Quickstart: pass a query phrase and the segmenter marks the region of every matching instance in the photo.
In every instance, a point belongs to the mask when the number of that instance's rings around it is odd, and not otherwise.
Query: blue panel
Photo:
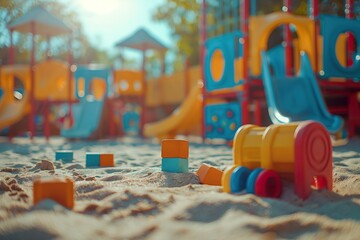
[[[127,111],[129,112],[125,112],[123,116],[123,126],[125,134],[139,134],[140,130],[140,114],[134,111]]]
[[[58,150],[57,152],[56,150],[55,156],[55,160],[62,160],[67,162],[71,162],[73,159],[73,151],[67,150]]]
[[[187,173],[188,171],[188,159],[180,158],[162,158],[162,171],[166,172],[179,173]]]
[[[205,42],[206,52],[204,66],[205,77],[206,85],[206,89],[209,91],[226,88],[230,88],[235,86],[241,84],[241,81],[235,83],[234,78],[234,62],[235,58],[243,56],[243,45],[239,41],[242,36],[241,32],[236,31],[236,32],[226,34],[209,39]],[[212,56],[216,50],[220,50],[222,52],[224,59],[224,69],[222,77],[217,81],[212,77],[211,70],[211,60]]]
[[[219,138],[227,140],[232,140],[237,130],[241,124],[241,111],[239,103],[235,102],[231,102],[232,103],[206,105],[205,109],[205,114],[206,138]]]
[[[360,44],[358,44],[358,49],[354,59],[354,64],[349,67],[345,67],[340,64],[336,56],[336,45],[337,39],[340,34],[347,32],[352,32],[357,40],[360,41],[360,21],[356,20],[351,20],[340,17],[334,16],[330,16],[322,15],[320,19],[321,19],[321,33],[323,36],[323,72],[322,76],[327,78],[332,77],[359,78],[360,74],[360,54],[359,52]]]
[[[83,98],[92,93],[89,93],[89,88],[93,79],[96,78],[104,79],[106,83],[106,94],[104,95],[108,95],[109,89],[111,85],[111,80],[109,77],[110,73],[110,69],[104,68],[106,69],[94,69],[88,68],[84,66],[78,66],[74,74],[76,83],[75,85],[76,97],[79,98]],[[80,78],[83,78],[85,82],[84,91],[84,96],[79,97],[78,92],[78,83]]]
[[[86,167],[100,167],[100,153],[86,153]]]

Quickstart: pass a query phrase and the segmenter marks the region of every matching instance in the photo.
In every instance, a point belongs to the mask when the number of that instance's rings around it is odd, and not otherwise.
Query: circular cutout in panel
[[[337,60],[339,64],[343,67],[351,67],[355,64],[354,63],[360,60],[360,55],[356,50],[356,46],[358,46],[358,42],[353,33],[348,31],[343,33],[339,34],[336,40],[336,47],[335,51]],[[352,61],[348,63],[347,60],[347,56],[346,54],[347,50],[347,46],[348,46],[353,49],[353,56],[351,56]]]
[[[221,79],[224,73],[225,67],[225,62],[223,53],[220,49],[216,49],[211,56],[210,63],[210,67],[211,67],[210,71],[213,79],[214,81],[219,82]]]
[[[120,88],[122,91],[126,91],[129,87],[129,85],[127,81],[125,80],[121,80],[119,86],[120,84]]]
[[[134,89],[137,93],[138,92],[141,90],[141,81],[140,80],[136,80],[134,83]]]

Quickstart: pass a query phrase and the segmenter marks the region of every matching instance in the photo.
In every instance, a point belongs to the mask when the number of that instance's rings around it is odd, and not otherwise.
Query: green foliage
[[[22,0],[0,0],[0,63],[5,64],[8,60],[8,49],[10,45],[10,35],[7,29],[8,24],[36,5],[40,5],[62,21],[73,30],[73,34],[71,36],[74,62],[78,64],[99,63],[109,64],[110,60],[106,52],[98,49],[89,42],[83,31],[77,12],[71,9],[71,1],[65,2],[61,2],[54,0],[36,0],[32,1]],[[13,40],[15,48],[15,63],[29,63],[30,58],[31,38],[31,34],[22,34],[14,32],[14,36]],[[50,44],[51,48],[51,54],[58,59],[67,60],[69,51],[68,49],[70,36],[57,36],[51,38]],[[40,61],[46,58],[46,56],[48,45],[48,41],[46,37],[37,35],[35,38],[36,60]]]
[[[177,70],[183,67],[185,57],[189,60],[190,64],[194,65],[199,63],[199,16],[200,6],[199,1],[193,0],[167,0],[164,4],[158,7],[153,15],[154,20],[166,23],[169,27],[172,35],[176,43],[175,50],[176,57],[174,65],[174,70]]]

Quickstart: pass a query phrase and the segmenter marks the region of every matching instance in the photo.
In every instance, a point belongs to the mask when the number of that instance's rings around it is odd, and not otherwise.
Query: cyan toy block
[[[100,167],[100,159],[101,154],[99,153],[86,153],[86,167]]]
[[[177,173],[187,173],[188,171],[188,159],[182,158],[162,158],[162,171],[166,172]]]
[[[73,159],[73,151],[69,150],[57,150],[55,154],[55,160],[72,161]]]

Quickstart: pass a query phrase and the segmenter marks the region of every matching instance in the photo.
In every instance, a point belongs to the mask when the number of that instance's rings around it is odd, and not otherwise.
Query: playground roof
[[[167,49],[167,47],[148,33],[145,29],[141,28],[134,33],[125,39],[115,44],[116,47],[126,47],[136,49],[143,51],[150,49],[158,50],[162,50]]]
[[[67,34],[71,32],[71,29],[64,23],[59,19],[40,6],[36,6],[18,18],[11,22],[8,26],[8,28],[19,32],[28,33],[32,33],[32,23],[34,23],[34,33],[47,36],[59,35],[63,34]]]

